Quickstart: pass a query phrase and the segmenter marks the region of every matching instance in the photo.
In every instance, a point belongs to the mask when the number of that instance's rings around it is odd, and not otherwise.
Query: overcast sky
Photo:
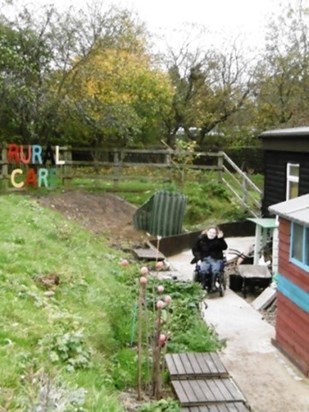
[[[189,0],[185,1],[167,0],[120,0],[119,3],[129,8],[138,12],[144,20],[150,24],[153,28],[176,26],[185,22],[194,23],[213,27],[211,29],[223,29],[230,28],[247,31],[249,30],[256,31],[262,26],[265,20],[265,16],[273,9],[273,5],[279,1],[269,0]]]
[[[175,42],[184,30],[184,26],[188,28],[190,24],[196,27],[205,28],[211,32],[214,40],[217,44],[238,36],[243,39],[249,46],[254,47],[263,42],[265,31],[265,26],[271,15],[278,13],[280,4],[287,4],[290,0],[178,0],[104,0],[103,4],[115,4],[127,8],[139,16],[141,20],[145,22],[148,28],[152,33],[167,37]],[[67,7],[70,4],[77,8],[85,6],[90,1],[84,0],[31,0],[40,4],[49,4],[54,3],[57,8]],[[303,0],[303,4],[309,3],[309,0]],[[299,0],[291,0],[294,4]]]

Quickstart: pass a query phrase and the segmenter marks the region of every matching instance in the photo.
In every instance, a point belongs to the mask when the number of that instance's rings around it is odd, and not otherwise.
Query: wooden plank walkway
[[[151,271],[150,270],[149,275],[160,280],[177,280],[179,276],[179,272],[175,270],[159,270],[157,271]]]
[[[181,379],[211,377],[228,377],[229,373],[223,364],[219,356],[216,352],[207,352],[203,353],[187,353],[165,354],[165,359],[170,375],[172,381],[174,378]]]
[[[231,378],[206,378],[204,379],[173,380],[171,381],[172,385],[179,400],[182,406],[201,406],[215,403],[246,402],[244,397]]]
[[[143,260],[155,261],[156,260],[164,260],[165,258],[165,256],[160,252],[156,249],[150,248],[135,248],[137,249],[133,249],[133,253],[135,254],[138,259]]]
[[[187,353],[165,354],[165,360],[170,376],[172,386],[175,393],[181,404],[181,412],[246,412],[250,411],[245,398],[231,377],[222,362],[217,352],[206,352],[204,353]]]
[[[187,407],[181,408],[181,412],[248,412],[248,408],[241,402],[233,402],[228,404],[220,403],[216,403],[209,405],[203,406],[199,406]]]

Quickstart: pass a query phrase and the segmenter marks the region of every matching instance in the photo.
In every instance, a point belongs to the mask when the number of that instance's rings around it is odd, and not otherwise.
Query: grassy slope
[[[58,411],[53,403],[66,405],[64,411],[122,411],[115,394],[117,389],[123,389],[121,385],[134,385],[136,381],[136,353],[129,346],[132,330],[132,309],[136,300],[136,280],[140,270],[135,263],[125,267],[120,266],[119,262],[123,254],[107,247],[103,237],[94,236],[51,210],[44,209],[31,199],[21,195],[10,195],[0,196],[0,228],[1,232],[0,259],[0,294],[1,298],[0,313],[0,410],[9,411],[35,411],[38,406],[49,405],[45,410]],[[54,289],[55,294],[50,297],[46,296],[47,289],[37,279],[50,274],[59,276],[60,282]],[[199,329],[190,333],[189,328],[184,335],[184,341],[198,336],[199,345],[207,340],[207,331],[201,342]],[[209,336],[210,349],[216,348],[215,337]],[[180,337],[180,345],[188,349],[182,342]]]
[[[179,180],[179,175],[170,170],[165,170],[143,167],[130,167],[126,169],[125,177],[116,182],[106,181],[97,179],[91,180],[91,170],[87,169],[88,173],[86,173],[84,178],[72,179],[71,184],[75,187],[79,187],[98,190],[109,190],[117,193],[131,203],[140,206],[149,199],[150,196],[159,190],[164,190],[181,192],[185,194],[187,198],[186,213],[183,221],[185,230],[197,230],[203,228],[209,224],[244,220],[248,217],[252,217],[249,211],[245,209],[223,181],[218,181],[218,173],[213,171],[209,171],[187,170],[182,185]],[[236,176],[236,180],[226,173],[222,175],[228,183],[241,198],[243,197],[243,184]],[[253,200],[260,201],[260,195],[249,187],[247,187],[250,195],[247,200],[252,210],[259,212],[253,204]],[[262,191],[263,188],[263,175],[247,175]],[[101,171],[102,176],[106,174],[106,171]]]
[[[206,172],[202,173],[198,172],[188,174],[188,176],[183,186],[168,183],[162,184],[153,184],[137,180],[126,185],[126,186],[119,184],[117,188],[121,196],[130,202],[138,206],[147,201],[150,196],[158,190],[165,190],[182,192],[186,195],[187,199],[186,211],[183,224],[185,229],[190,230],[197,230],[205,227],[209,224],[244,220],[252,215],[243,207],[235,197],[223,183],[218,183],[218,178],[216,173],[212,172]],[[257,186],[262,187],[263,180],[260,175],[251,176]],[[259,196],[251,191],[250,194],[259,200]],[[128,185],[132,190],[132,192],[128,191]],[[228,175],[225,179],[229,180]]]
[[[24,405],[31,399],[27,389],[24,394],[24,388],[31,385],[39,372],[46,374],[45,379],[61,373],[68,386],[72,388],[71,384],[86,388],[92,399],[102,396],[104,386],[108,388],[110,364],[107,360],[118,348],[120,340],[112,326],[114,320],[109,318],[111,313],[120,318],[131,308],[127,290],[124,285],[114,280],[118,269],[119,256],[104,245],[104,239],[95,237],[73,224],[65,221],[60,216],[42,208],[22,196],[10,195],[0,197],[1,223],[0,272],[1,298],[0,367],[2,371],[0,378],[0,387],[6,388],[2,394],[2,403],[9,402],[10,410],[18,410],[18,404]],[[59,275],[60,285],[56,288],[54,297],[44,297],[45,290],[34,278],[50,273]],[[67,357],[67,362],[57,362],[51,364],[50,355]],[[123,321],[123,334],[130,332]],[[114,295],[123,304],[118,306]],[[92,368],[79,369],[83,364]],[[74,368],[74,374],[65,370]],[[14,400],[10,406],[10,397]],[[58,386],[56,381],[51,384]]]

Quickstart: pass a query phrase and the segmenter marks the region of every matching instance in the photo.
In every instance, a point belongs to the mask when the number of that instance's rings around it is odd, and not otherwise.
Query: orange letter
[[[32,168],[30,168],[27,173],[26,180],[25,179],[25,184],[28,186],[32,185],[34,187],[38,186],[37,185],[37,178],[35,170]]]

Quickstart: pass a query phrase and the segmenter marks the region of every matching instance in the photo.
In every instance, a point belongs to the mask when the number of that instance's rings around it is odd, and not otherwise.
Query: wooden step
[[[156,249],[150,248],[135,248],[137,249],[133,249],[133,253],[135,254],[137,258],[141,260],[156,261],[156,260],[161,261],[165,259],[165,256],[160,252]]]
[[[181,405],[181,412],[244,412],[251,410],[245,398],[231,377],[222,362],[217,352],[206,352],[202,353],[196,352],[190,352],[186,353],[165,354],[165,362],[170,375],[172,388]]]
[[[223,364],[217,352],[193,353],[187,353],[165,354],[165,360],[170,374],[171,380],[175,378],[180,379],[204,378],[213,377],[228,377],[229,373]]]
[[[241,402],[245,404],[245,399],[232,378],[206,378],[204,379],[176,380],[171,381],[174,390],[182,406],[185,407],[212,405],[218,403],[222,403]]]
[[[220,403],[214,403],[209,405],[199,406],[185,407],[181,408],[181,412],[247,412],[251,410],[242,402],[228,402],[224,403],[222,402]]]

